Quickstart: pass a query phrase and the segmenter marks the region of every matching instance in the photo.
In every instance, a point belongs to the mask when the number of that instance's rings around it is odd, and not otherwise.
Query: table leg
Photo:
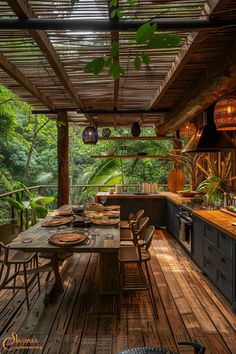
[[[118,295],[119,293],[119,268],[118,251],[113,251],[115,252],[106,252],[100,253],[100,272],[99,276],[100,286],[100,293],[106,295]]]
[[[61,280],[59,269],[59,260],[57,252],[52,258],[52,267],[54,272],[56,284],[55,284],[59,291],[62,292],[63,292],[63,286]]]
[[[55,290],[61,292],[63,292],[63,286],[61,280],[59,269],[59,261],[58,254],[56,253],[52,256],[51,260],[51,264],[54,274],[55,278],[50,280],[48,278],[48,282],[47,282],[45,287],[44,302],[45,305],[49,304],[50,300],[51,300],[52,294]]]

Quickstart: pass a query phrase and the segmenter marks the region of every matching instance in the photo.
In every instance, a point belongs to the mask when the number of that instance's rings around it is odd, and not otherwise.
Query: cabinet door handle
[[[209,246],[207,246],[207,249],[211,252],[212,252],[212,248]]]
[[[211,263],[207,258],[206,263],[207,264],[211,264]]]
[[[220,260],[222,263],[226,263],[226,262],[224,258],[220,258]]]
[[[225,276],[224,275],[220,273],[220,277],[223,279],[225,279]]]

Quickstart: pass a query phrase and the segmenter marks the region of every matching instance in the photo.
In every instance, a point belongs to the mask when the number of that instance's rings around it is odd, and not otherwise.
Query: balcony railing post
[[[11,223],[15,223],[15,210],[13,206],[11,206]]]

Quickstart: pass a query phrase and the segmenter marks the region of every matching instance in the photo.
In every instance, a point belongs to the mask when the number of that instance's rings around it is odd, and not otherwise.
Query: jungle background
[[[33,115],[31,106],[22,101],[14,94],[4,87],[0,85],[0,187],[0,194],[11,191],[23,186],[54,185],[54,189],[43,190],[47,194],[55,195],[57,182],[57,131],[56,122],[43,115]],[[116,155],[120,153],[121,145],[124,144],[128,155],[134,155],[138,152],[143,151],[151,155],[158,155],[170,152],[173,148],[172,140],[116,141],[100,141],[95,145],[85,145],[81,139],[83,128],[75,124],[70,124],[69,150],[70,172],[70,185],[114,184],[140,184],[144,182],[163,184],[167,184],[167,175],[174,165],[171,161],[147,158],[143,159],[93,159],[90,155],[106,155],[109,149],[114,149]],[[73,203],[77,203],[89,200],[94,196],[97,190],[93,188],[76,188],[71,188],[71,199]],[[111,135],[124,136],[131,136],[130,128],[120,128],[116,130],[112,129]],[[153,128],[142,128],[141,135],[156,135]],[[99,128],[100,137],[103,130]]]

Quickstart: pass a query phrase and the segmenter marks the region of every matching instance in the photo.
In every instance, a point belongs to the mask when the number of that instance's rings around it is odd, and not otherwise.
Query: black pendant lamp
[[[195,152],[199,153],[204,152],[215,152],[224,150],[228,150],[235,149],[235,146],[230,138],[226,132],[216,130],[216,126],[213,118],[214,106],[210,106],[203,114],[204,122],[203,127],[196,132],[184,148],[183,148],[182,152]]]
[[[86,144],[96,144],[98,140],[98,132],[97,128],[90,126],[85,128],[82,134],[82,139],[85,145]]]
[[[131,133],[134,137],[138,137],[139,136],[141,131],[140,126],[138,122],[134,122],[131,129]]]

